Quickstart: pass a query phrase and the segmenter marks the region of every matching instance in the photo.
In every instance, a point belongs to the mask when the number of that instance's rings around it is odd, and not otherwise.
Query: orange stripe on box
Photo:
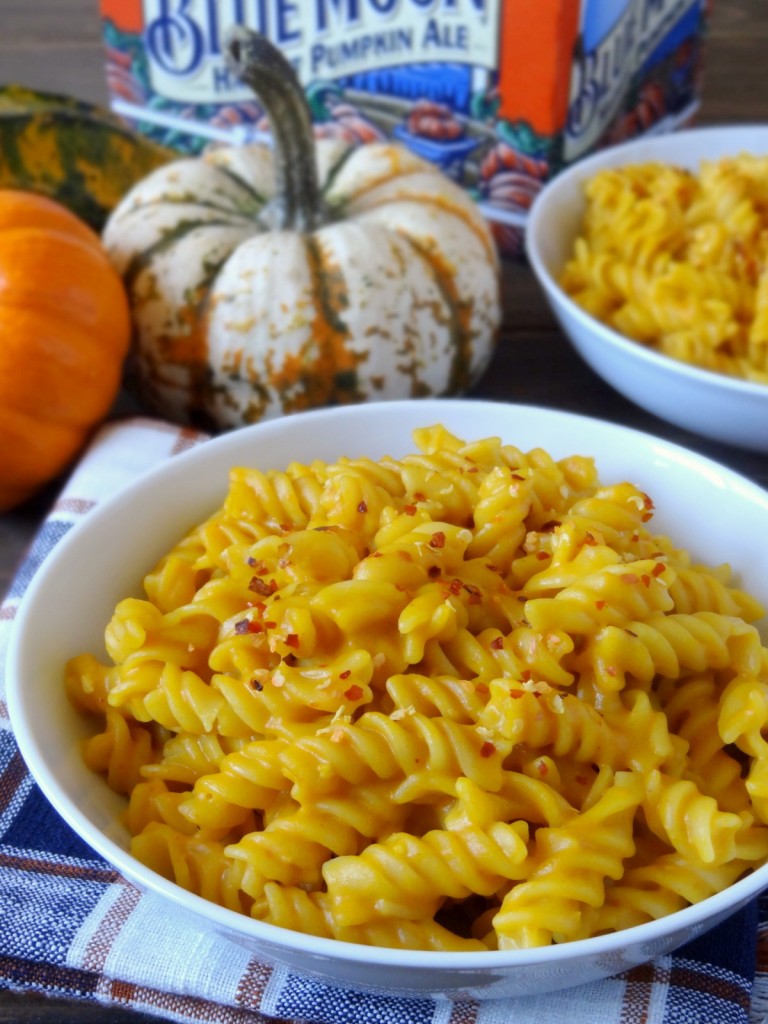
[[[504,0],[501,27],[501,51],[499,59],[499,88],[500,98],[499,117],[512,121],[526,121],[539,135],[552,136],[563,130],[570,92],[571,69],[580,16],[580,0]]]
[[[142,0],[101,0],[101,17],[111,19],[116,26],[124,32],[141,33],[144,27]]]

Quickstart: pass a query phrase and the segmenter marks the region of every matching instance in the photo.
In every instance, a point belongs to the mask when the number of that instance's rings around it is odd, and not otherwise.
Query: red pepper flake
[[[655,507],[653,501],[648,494],[644,493],[642,495],[643,499],[644,507],[649,510],[653,510]]]
[[[511,478],[518,481],[522,481],[525,480],[525,477],[521,475],[516,473],[512,473]]]
[[[265,629],[274,629],[277,625],[276,621],[268,620],[263,623]]]
[[[656,563],[652,571],[651,576],[657,577],[663,573],[665,569],[665,565],[661,563]]]
[[[408,504],[403,507],[403,512],[410,516],[416,515],[417,510],[416,505],[412,504]]]
[[[605,606],[606,602],[602,599],[597,599],[595,602],[595,606],[598,610],[602,610]]]
[[[362,499],[357,506],[357,511],[361,514],[367,513],[368,509],[367,503]]]
[[[607,675],[614,677],[617,675],[617,670],[614,666],[610,665],[605,667],[605,670]]]
[[[536,770],[540,777],[545,778],[548,774],[549,768],[544,760],[538,760],[536,763]]]
[[[587,532],[585,535],[584,543],[588,546],[597,546],[597,540],[591,533]]]
[[[491,563],[486,563],[485,567],[491,572],[498,573],[499,571],[498,567],[495,565]]]
[[[237,621],[234,628],[236,634],[240,635],[258,633],[262,631],[262,625],[256,621],[245,619]]]
[[[358,684],[354,684],[345,691],[344,696],[351,701],[358,701],[363,694],[363,690]]]
[[[478,683],[475,687],[476,693],[481,694],[485,694],[489,693],[489,689],[487,684],[483,683]]]
[[[510,689],[509,694],[510,698],[515,699],[521,699],[525,693],[521,690],[518,690]]]
[[[637,583],[639,581],[639,577],[634,573],[624,573],[619,576],[619,579],[624,583],[628,585],[632,585]]]
[[[649,574],[641,574],[641,581],[646,588],[650,587],[651,578]]]
[[[476,473],[479,471],[479,467],[478,467],[474,465],[473,466],[469,466],[466,470],[467,473]]]
[[[343,670],[340,674],[340,679],[345,680],[350,677],[351,673],[351,670]]]
[[[463,588],[463,584],[461,579],[455,578],[449,583],[449,590],[451,594],[456,595],[460,594]]]
[[[264,596],[268,596],[272,594],[273,588],[258,576],[253,576],[248,585],[248,589]]]
[[[639,534],[637,533],[633,533],[630,538],[633,543],[637,543],[639,540]]]
[[[493,650],[502,650],[504,646],[504,636],[499,636],[491,640],[489,646]]]
[[[413,498],[417,502],[424,502],[427,500],[425,495],[421,492],[414,492]]]
[[[285,644],[291,648],[298,649],[300,641],[298,633],[288,633],[285,638]]]
[[[288,665],[290,668],[296,665],[298,660],[293,653],[287,653],[282,660],[284,664]]]
[[[544,551],[540,551],[536,553],[536,558],[539,560],[547,560],[551,557],[550,553]]]
[[[521,679],[526,682],[531,680],[532,674],[530,670],[526,669],[521,674]]]
[[[653,512],[644,512],[640,518],[643,523],[647,522],[653,518]]]
[[[442,531],[436,531],[432,536],[429,542],[430,547],[437,549],[441,549],[445,546],[446,540],[446,534]]]
[[[496,749],[495,745],[490,741],[485,741],[482,745],[480,749],[480,753],[481,757],[486,758],[490,757],[494,753]]]

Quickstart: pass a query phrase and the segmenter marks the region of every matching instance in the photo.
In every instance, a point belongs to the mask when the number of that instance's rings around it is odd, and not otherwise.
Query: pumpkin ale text
[[[102,238],[113,262],[126,281],[135,323],[135,380],[145,407],[181,421],[223,430],[312,407],[462,392],[480,377],[490,360],[500,319],[498,255],[486,221],[467,193],[433,166],[403,147],[387,142],[350,148],[337,140],[315,140],[306,99],[290,63],[264,37],[243,28],[231,31],[227,47],[231,70],[253,88],[268,111],[274,145],[212,147],[199,158],[184,158],[159,168],[131,189],[109,218]]]
[[[0,440],[0,512],[15,507],[66,468],[82,446],[91,430],[106,415],[120,386],[124,358],[130,342],[130,311],[124,286],[107,257],[97,234],[74,214],[54,200],[27,192],[0,189]]]

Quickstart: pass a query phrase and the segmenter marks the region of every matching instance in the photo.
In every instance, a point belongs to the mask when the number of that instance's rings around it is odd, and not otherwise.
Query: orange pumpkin
[[[11,190],[0,190],[0,512],[14,507],[63,470],[78,452],[93,427],[107,414],[119,387],[123,362],[130,341],[130,313],[124,286],[107,258],[99,238],[83,221],[57,202],[35,194]]]

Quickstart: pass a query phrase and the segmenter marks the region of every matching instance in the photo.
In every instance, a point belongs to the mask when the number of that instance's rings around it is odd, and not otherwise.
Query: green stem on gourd
[[[300,82],[293,67],[278,49],[263,35],[236,25],[229,31],[224,50],[228,66],[235,75],[255,92],[265,108],[273,136],[276,180],[276,193],[269,210],[270,227],[307,233],[316,229],[323,219],[315,156],[315,147],[311,113]]]

